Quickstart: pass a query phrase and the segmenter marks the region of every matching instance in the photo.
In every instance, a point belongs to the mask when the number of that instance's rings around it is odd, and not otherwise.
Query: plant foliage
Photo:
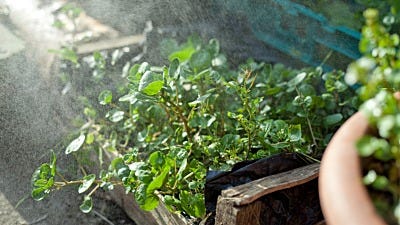
[[[400,145],[399,141],[400,137],[400,113],[399,102],[395,97],[395,93],[400,90],[400,59],[399,61],[400,53],[399,48],[400,40],[399,35],[395,33],[390,33],[388,27],[383,26],[379,21],[378,10],[370,9],[365,11],[366,24],[363,28],[362,33],[362,38],[360,42],[360,50],[363,55],[360,59],[349,65],[346,77],[347,82],[351,84],[358,82],[361,86],[358,91],[359,96],[364,102],[360,109],[368,116],[371,126],[376,129],[376,136],[366,136],[359,140],[357,145],[360,155],[365,157],[364,169],[366,170],[366,174],[364,178],[364,182],[371,187],[380,192],[373,192],[372,196],[374,199],[377,209],[390,224],[400,224]]]
[[[84,110],[86,121],[66,149],[66,153],[77,155],[85,153],[96,153],[102,170],[99,175],[86,175],[82,178],[74,181],[66,181],[60,173],[56,180],[53,164],[43,164],[34,175],[32,196],[39,200],[56,188],[71,184],[80,185],[78,191],[82,193],[91,190],[85,197],[81,208],[83,212],[89,212],[92,206],[90,195],[98,188],[109,190],[116,185],[123,185],[127,193],[133,193],[138,204],[145,210],[153,210],[162,200],[170,210],[183,213],[190,216],[200,218],[205,217],[204,193],[205,177],[208,170],[228,170],[237,162],[249,159],[257,159],[281,152],[297,152],[309,158],[318,158],[326,146],[332,135],[343,121],[355,112],[357,105],[357,98],[352,90],[344,81],[344,73],[339,71],[324,73],[321,68],[310,68],[299,70],[290,69],[280,64],[272,65],[249,60],[235,71],[229,67],[227,57],[220,52],[219,42],[213,39],[206,43],[191,37],[186,44],[178,45],[168,53],[169,65],[160,67],[152,66],[145,62],[131,66],[127,72],[128,81],[122,95],[111,90],[106,90],[99,93],[98,101],[103,110],[88,106]],[[109,159],[103,157],[108,155],[115,155]]]

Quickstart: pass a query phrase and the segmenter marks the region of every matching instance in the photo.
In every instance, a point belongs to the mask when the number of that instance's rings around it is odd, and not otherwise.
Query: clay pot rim
[[[377,214],[372,202],[365,187],[362,182],[362,177],[360,160],[355,145],[356,141],[362,136],[368,132],[368,123],[366,118],[362,113],[358,112],[346,121],[336,133],[329,144],[325,152],[321,162],[321,166],[319,178],[319,191],[321,206],[327,224],[334,225],[344,224],[361,225],[369,224],[370,225],[385,225],[384,220]]]

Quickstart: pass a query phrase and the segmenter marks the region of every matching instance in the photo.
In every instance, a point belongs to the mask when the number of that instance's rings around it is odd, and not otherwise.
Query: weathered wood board
[[[142,44],[145,40],[145,36],[141,34],[137,35],[135,35],[123,37],[113,38],[114,39],[105,40],[83,44],[77,46],[77,54],[82,55],[90,54],[96,51],[107,50],[112,49],[119,48],[132,45],[138,45]]]
[[[261,211],[261,204],[257,199],[274,192],[303,184],[308,182],[318,177],[319,169],[319,164],[312,164],[307,166],[301,167],[296,169],[270,176],[222,191],[221,195],[218,199],[216,215],[215,225],[245,225],[250,224],[258,225]]]

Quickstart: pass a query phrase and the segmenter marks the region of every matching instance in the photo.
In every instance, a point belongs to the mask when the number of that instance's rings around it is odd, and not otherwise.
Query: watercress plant
[[[257,159],[281,152],[296,152],[314,161],[319,158],[332,135],[343,121],[355,112],[357,101],[354,91],[344,83],[344,72],[334,71],[326,73],[320,68],[310,68],[299,70],[290,69],[280,64],[274,65],[249,60],[236,70],[232,70],[225,55],[220,52],[219,42],[213,38],[207,44],[196,38],[190,38],[187,42],[170,49],[168,58],[170,62],[168,66],[157,67],[144,62],[130,67],[124,94],[118,94],[111,90],[105,90],[98,94],[98,103],[104,106],[102,110],[88,104],[84,110],[85,121],[77,132],[75,137],[66,148],[65,153],[76,156],[82,168],[82,178],[68,181],[56,166],[56,155],[52,153],[51,162],[42,164],[33,176],[33,199],[40,200],[53,190],[68,185],[79,185],[78,193],[86,193],[81,208],[82,212],[89,212],[92,206],[91,196],[99,187],[110,191],[116,185],[123,185],[127,193],[133,193],[138,204],[145,210],[152,210],[162,201],[171,211],[180,212],[189,216],[200,218],[205,217],[204,193],[205,177],[208,170],[228,170],[237,162],[248,159]],[[88,162],[82,160],[82,155],[97,155],[97,164],[101,170],[98,174],[87,174]]]

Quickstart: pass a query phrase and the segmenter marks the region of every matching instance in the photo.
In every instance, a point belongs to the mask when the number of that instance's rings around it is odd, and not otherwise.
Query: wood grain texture
[[[259,220],[262,207],[262,203],[259,201],[257,201],[252,204],[246,205],[241,207],[235,206],[234,201],[231,201],[231,199],[225,199],[220,196],[218,200],[217,208],[217,212],[215,220],[215,225],[249,225],[247,224],[256,225],[261,225]]]
[[[218,199],[216,212],[215,225],[260,225],[260,214],[262,210],[262,202],[258,200],[262,197],[271,193],[303,184],[318,177],[319,171],[319,164],[316,163],[278,174],[269,176],[241,185],[222,191],[221,195]]]
[[[303,184],[313,179],[318,177],[319,169],[319,165],[317,163],[302,167],[282,173],[277,174],[262,178],[258,180],[251,182],[235,187],[222,191],[221,196],[227,199],[233,199],[230,201],[233,201],[235,206],[240,206],[252,203],[253,202],[263,196],[276,191],[284,189],[293,187],[298,185]]]
[[[98,51],[112,49],[128,46],[133,45],[138,45],[144,42],[145,38],[144,35],[134,35],[130,36],[122,37],[112,39],[95,42],[84,44],[77,46],[77,54],[81,55],[90,54],[96,51]]]
[[[124,209],[127,214],[136,224],[141,225],[141,224],[146,225],[188,225],[193,224],[182,216],[176,213],[173,213],[168,210],[162,202],[160,202],[159,206],[155,209],[151,211],[145,211],[141,209],[134,199],[134,196],[131,194],[126,194],[125,189],[117,185],[113,191],[109,192],[113,200],[120,206]]]

